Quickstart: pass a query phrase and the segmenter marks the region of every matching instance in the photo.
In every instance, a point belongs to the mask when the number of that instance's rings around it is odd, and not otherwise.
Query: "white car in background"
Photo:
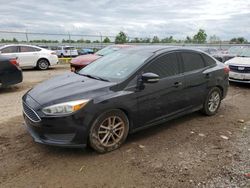
[[[49,66],[52,66],[57,64],[58,62],[58,58],[55,52],[53,51],[38,47],[38,46],[29,45],[25,45],[19,44],[16,45],[12,44],[14,45],[9,45],[1,46],[0,49],[0,53],[2,56],[9,57],[17,57],[21,68],[37,68],[41,70],[45,70],[49,68]]]
[[[56,52],[59,57],[74,57],[78,56],[78,52],[76,48],[72,46],[58,46],[57,50],[56,51]]]
[[[240,55],[229,60],[224,63],[229,66],[230,70],[229,75],[229,80],[233,82],[246,83],[250,83],[250,48],[245,48]]]

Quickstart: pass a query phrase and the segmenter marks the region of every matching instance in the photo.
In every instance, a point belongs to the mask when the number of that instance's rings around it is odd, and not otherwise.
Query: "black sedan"
[[[2,57],[0,54],[0,87],[4,87],[15,84],[22,82],[23,78],[22,74],[22,70],[20,68],[16,58],[10,58]]]
[[[88,144],[97,151],[102,153],[111,151],[117,148],[125,141],[128,134],[166,121],[196,111],[201,110],[207,115],[215,115],[219,107],[222,99],[226,96],[228,87],[228,77],[229,69],[224,65],[202,51],[172,47],[153,46],[149,47],[144,46],[120,50],[97,60],[88,66],[76,73],[69,73],[55,77],[38,85],[23,96],[23,107],[24,117],[28,130],[36,142],[51,145],[74,147],[83,147]]]

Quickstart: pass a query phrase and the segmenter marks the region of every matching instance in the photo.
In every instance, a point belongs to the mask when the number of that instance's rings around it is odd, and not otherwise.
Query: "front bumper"
[[[229,81],[233,82],[242,83],[250,83],[250,73],[242,73],[230,71],[229,76]]]
[[[250,85],[250,80],[242,80],[230,78],[229,79],[230,82],[245,83],[249,83]]]
[[[41,118],[41,121],[37,122],[32,121],[24,112],[23,114],[26,128],[33,138],[35,142],[48,145],[58,146],[65,147],[82,148],[86,146],[87,145],[88,135],[88,130],[87,126],[84,126],[80,119],[76,120],[74,116],[63,117],[45,118]]]

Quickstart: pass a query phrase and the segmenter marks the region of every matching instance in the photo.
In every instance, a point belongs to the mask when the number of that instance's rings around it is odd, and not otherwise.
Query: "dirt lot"
[[[46,71],[24,71],[24,83],[5,89],[0,89],[0,187],[36,187],[40,188],[47,187],[144,187],[250,187],[250,180],[246,176],[250,171],[250,86],[231,84],[227,98],[223,102],[218,114],[212,117],[206,117],[198,112],[158,126],[130,135],[126,143],[119,149],[111,153],[100,155],[89,149],[69,149],[50,147],[34,143],[24,126],[21,111],[21,96],[29,89],[38,83],[55,75],[68,71],[68,66],[62,66]],[[238,121],[244,119],[244,123]]]

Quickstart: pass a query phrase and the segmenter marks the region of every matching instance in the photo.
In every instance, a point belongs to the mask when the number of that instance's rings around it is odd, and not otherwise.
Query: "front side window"
[[[40,49],[32,47],[26,46],[20,46],[20,52],[33,52],[40,51]]]
[[[179,74],[179,67],[177,58],[176,53],[170,53],[172,54],[167,54],[163,55],[152,62],[149,66],[145,68],[144,72],[151,72],[156,74],[160,76],[160,78],[163,78],[171,76],[178,74]]]
[[[18,51],[18,47],[16,46],[11,46],[4,48],[0,50],[2,53],[17,53]]]
[[[184,66],[184,71],[187,72],[197,70],[205,67],[204,61],[203,60],[200,54],[192,52],[182,52],[181,55],[183,60]]]

